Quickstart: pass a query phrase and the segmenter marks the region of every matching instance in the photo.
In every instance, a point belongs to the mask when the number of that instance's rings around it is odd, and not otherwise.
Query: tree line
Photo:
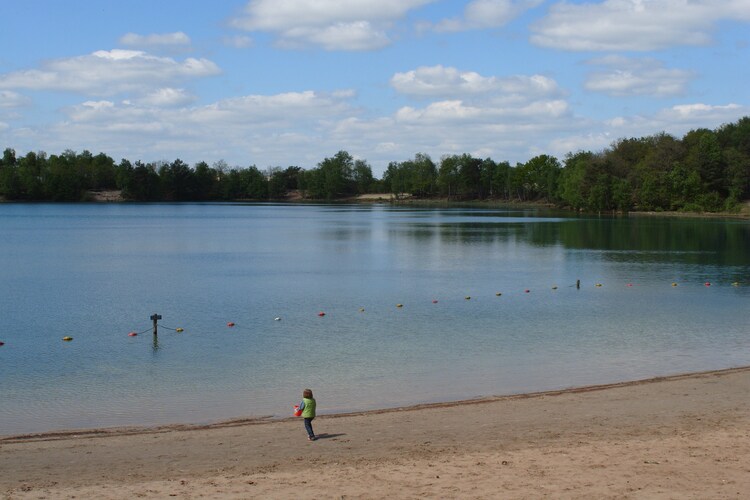
[[[394,197],[438,198],[458,201],[485,200],[544,202],[583,211],[677,210],[686,211],[731,211],[750,196],[750,116],[714,129],[695,129],[679,139],[665,133],[639,138],[622,139],[600,152],[580,151],[566,155],[562,162],[550,155],[539,155],[511,167],[509,162],[478,158],[468,154],[443,156],[437,163],[428,155],[420,153],[408,160],[390,163],[380,179],[375,178],[367,161],[353,158],[347,151],[340,151],[309,170],[294,165],[284,168],[231,167],[223,160],[210,165],[202,161],[191,166],[182,161],[145,163],[123,159],[118,163],[104,153],[65,151],[58,155],[30,152],[19,158],[12,148],[5,149],[0,165],[0,198],[22,201],[85,201],[92,191],[120,190],[124,199],[136,201],[176,201],[279,200],[295,189],[309,200],[337,200],[368,193],[392,193]]]

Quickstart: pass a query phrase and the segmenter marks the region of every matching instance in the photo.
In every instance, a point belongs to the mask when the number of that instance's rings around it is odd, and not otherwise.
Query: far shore
[[[501,200],[452,200],[445,198],[434,198],[426,199],[413,197],[409,195],[396,196],[391,193],[370,193],[347,198],[332,200],[337,203],[387,203],[391,204],[432,207],[456,207],[460,206],[494,208],[501,207],[540,208],[565,212],[573,214],[594,215],[674,217],[713,218],[750,219],[750,200],[744,202],[738,212],[692,212],[670,211],[644,211],[614,212],[610,211],[599,213],[578,212],[560,207],[544,202],[528,202]],[[86,194],[87,202],[96,203],[128,203],[128,199],[124,198],[119,190],[109,191],[91,191]],[[307,203],[319,203],[323,200],[311,200],[303,198],[298,192],[292,192],[286,198],[274,200],[266,200],[272,202]],[[258,200],[250,200],[238,199],[233,202],[254,202]],[[0,197],[0,203],[14,203],[1,197]]]
[[[750,490],[750,468],[745,460],[750,451],[750,366],[574,389],[344,414],[319,416],[314,423],[319,440],[308,442],[300,419],[264,420],[236,420],[201,426],[176,425],[150,428],[102,429],[0,437],[0,497],[4,499],[29,498],[344,498],[414,498],[418,497],[491,498],[740,498]],[[325,396],[317,393],[319,404],[324,407]]]

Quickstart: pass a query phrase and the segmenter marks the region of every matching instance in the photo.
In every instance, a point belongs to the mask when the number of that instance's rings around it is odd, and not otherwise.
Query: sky
[[[438,162],[443,155],[464,154],[517,164],[543,153],[563,158],[579,150],[602,151],[619,139],[666,132],[678,137],[695,128],[712,129],[750,115],[750,0],[211,0],[0,0],[0,148],[12,147],[19,156],[35,150],[57,155],[67,149],[143,161],[225,162],[232,166],[260,168],[298,166],[309,169],[341,150],[368,162],[379,177],[390,162],[402,162],[424,152]]]

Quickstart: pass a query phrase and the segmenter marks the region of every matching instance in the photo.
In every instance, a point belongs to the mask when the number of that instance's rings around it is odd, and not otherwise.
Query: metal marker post
[[[153,334],[156,338],[157,334],[157,321],[163,318],[162,317],[162,316],[157,314],[153,314],[150,318],[153,322]]]

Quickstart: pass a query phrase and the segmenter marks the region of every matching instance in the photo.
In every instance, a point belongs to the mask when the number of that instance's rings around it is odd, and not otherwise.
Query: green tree
[[[364,160],[359,159],[354,162],[352,173],[352,177],[355,188],[356,194],[363,194],[371,192],[371,189],[374,179],[370,165]]]
[[[440,190],[440,194],[449,198],[455,197],[459,194],[460,180],[460,158],[455,155],[450,156],[443,156],[441,159],[438,175],[437,183]]]
[[[19,199],[30,200],[41,200],[45,198],[45,185],[48,179],[48,169],[46,153],[42,152],[36,153],[30,152],[18,160],[18,174],[20,187],[19,192]]]
[[[194,188],[193,199],[200,201],[204,201],[217,199],[219,196],[217,190],[217,172],[205,162],[202,161],[195,164],[193,178]]]
[[[18,168],[15,150],[10,148],[6,148],[3,153],[3,157],[0,161],[0,197],[4,197],[12,200],[21,198],[21,185],[18,173]]]
[[[576,210],[582,210],[587,208],[587,203],[588,193],[584,193],[587,175],[594,157],[593,153],[586,151],[580,151],[576,153],[568,155],[565,160],[558,187],[558,195],[560,200],[566,205]]]
[[[159,177],[161,181],[162,193],[165,199],[169,201],[184,201],[193,200],[195,195],[195,181],[194,174],[190,167],[180,159],[178,159],[168,164],[162,164],[158,171]]]
[[[246,169],[243,169],[240,173],[241,181],[242,187],[243,185],[244,198],[255,200],[267,200],[269,191],[268,180],[266,177],[257,167],[253,165]]]

